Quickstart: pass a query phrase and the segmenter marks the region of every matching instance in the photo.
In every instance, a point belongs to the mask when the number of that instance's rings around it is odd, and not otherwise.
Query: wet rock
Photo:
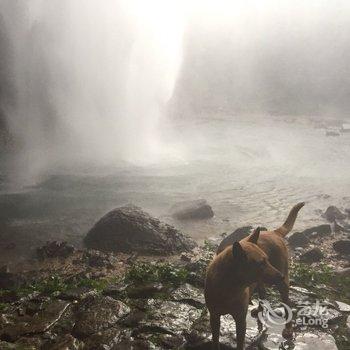
[[[333,246],[334,250],[338,253],[344,255],[350,255],[350,240],[339,240],[335,242],[334,241]]]
[[[326,236],[332,233],[332,229],[331,225],[327,224],[324,224],[317,226],[307,229],[301,232],[308,238],[313,238],[319,236]]]
[[[17,317],[14,323],[9,324],[3,328],[0,332],[0,338],[7,341],[14,341],[18,339],[24,335],[43,333],[52,327],[61,317],[69,305],[69,303],[61,300],[55,301],[50,301],[46,303],[40,311],[31,317],[27,316],[21,317]]]
[[[293,233],[287,237],[288,243],[293,247],[304,247],[310,243],[309,239],[307,238],[303,232],[297,232]]]
[[[300,256],[300,261],[306,263],[311,263],[320,261],[324,256],[320,248],[316,247],[312,249],[307,251]]]
[[[102,293],[106,296],[109,296],[116,299],[123,297],[126,295],[126,290],[128,286],[127,284],[123,283],[118,283],[116,284],[110,285],[105,288]]]
[[[8,265],[4,265],[0,267],[0,273],[9,273],[10,271],[9,267]]]
[[[146,312],[141,310],[136,309],[132,311],[121,321],[121,324],[125,326],[134,328],[138,326],[141,322],[143,320],[147,317],[147,316]]]
[[[350,312],[350,305],[343,302],[337,301],[335,301],[335,303],[339,311],[344,312]]]
[[[125,252],[138,252],[146,254],[159,254],[163,255],[168,254],[179,253],[185,251],[189,251],[195,247],[196,243],[173,227],[160,221],[137,207],[133,206],[125,206],[113,210],[108,213],[99,220],[88,233],[84,240],[85,244],[90,248],[104,251]]]
[[[343,220],[346,218],[346,215],[339,210],[336,206],[329,206],[326,210],[324,214],[321,216],[323,217],[330,222],[334,222],[336,220],[342,221]]]
[[[13,349],[17,349],[19,348],[15,344],[8,342],[4,341],[0,341],[0,349],[12,350]]]
[[[89,350],[94,350],[117,349],[125,350],[130,349],[134,349],[133,344],[131,337],[131,331],[126,330],[119,327],[115,325],[111,328],[100,331],[90,336],[84,340],[84,349]]]
[[[96,290],[86,287],[77,287],[75,288],[69,289],[61,293],[59,296],[60,299],[65,300],[73,301],[76,300],[82,300],[86,298],[96,294]]]
[[[339,277],[350,277],[350,267],[346,268],[345,268],[335,271],[336,276]]]
[[[174,335],[164,334],[160,334],[158,338],[159,345],[160,345],[162,349],[180,349],[184,342],[184,337],[181,335]]]
[[[76,302],[72,302],[74,303],[70,304],[64,313],[60,318],[44,335],[47,335],[46,339],[51,340],[57,340],[57,335],[71,334],[73,328],[75,324]],[[50,336],[51,333],[51,338]]]
[[[70,256],[74,253],[75,249],[71,244],[70,246],[67,242],[63,242],[53,241],[52,242],[48,242],[44,245],[41,247],[37,248],[37,255],[38,259],[43,260],[47,258],[66,258]]]
[[[83,348],[83,346],[81,342],[69,334],[67,334],[57,338],[56,340],[47,342],[42,346],[41,350],[79,350]]]
[[[76,322],[72,334],[78,338],[83,338],[104,330],[109,328],[116,324],[119,320],[130,312],[130,308],[123,303],[112,298],[105,296],[93,298],[83,301],[77,306],[78,312],[76,316]]]
[[[219,245],[216,252],[218,254],[222,251],[228,246],[234,243],[234,242],[239,241],[244,238],[248,236],[253,228],[252,226],[246,226],[237,229],[233,232],[224,238]]]
[[[23,337],[16,341],[15,345],[18,347],[15,349],[22,350],[32,350],[41,349],[42,341],[40,338],[36,337]]]
[[[147,283],[149,284],[141,285],[129,285],[125,290],[126,293],[129,298],[135,298],[146,299],[151,298],[161,293],[166,293],[168,289],[161,283]]]
[[[338,350],[335,340],[332,335],[325,333],[303,333],[296,336],[294,350],[311,350],[315,349],[330,350]]]
[[[109,255],[104,253],[97,250],[91,250],[84,252],[83,258],[87,263],[90,267],[103,267],[112,268],[113,266],[114,258]]]
[[[309,296],[315,297],[317,295],[313,292],[312,292],[305,288],[297,286],[290,286],[290,290],[295,292],[298,293],[303,294]]]
[[[170,212],[173,217],[179,220],[202,219],[206,219],[214,217],[214,212],[208,203],[202,199],[198,199],[200,200],[186,201],[180,202],[171,207]]]
[[[170,301],[166,301],[158,299],[149,299],[146,304],[147,312],[147,319],[141,321],[139,327],[139,333],[162,333],[176,335],[174,334],[180,335],[191,327],[192,323],[199,317],[202,311],[197,308],[184,303]]]
[[[203,293],[203,291],[189,284],[185,284],[175,289],[171,294],[171,299],[175,301],[187,303],[188,304],[194,306],[198,308],[203,308],[205,305],[205,301]]]
[[[16,289],[20,287],[25,284],[25,280],[21,275],[9,272],[0,272],[0,289]]]
[[[191,327],[184,332],[184,335],[186,339],[185,349],[206,350],[211,350],[211,335],[209,323],[209,313],[205,308],[198,318],[194,321]],[[233,318],[229,315],[221,316],[220,341],[220,349],[235,349],[236,339],[236,327]],[[263,334],[258,332],[257,325],[257,321],[251,317],[251,310],[257,307],[257,303],[255,301],[254,304],[249,306],[247,318],[246,343],[247,349],[257,349],[252,344],[259,343],[260,339]]]

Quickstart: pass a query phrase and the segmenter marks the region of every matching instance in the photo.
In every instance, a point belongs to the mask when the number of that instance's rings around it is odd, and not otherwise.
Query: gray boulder
[[[124,206],[111,211],[101,218],[92,228],[85,237],[84,242],[87,247],[103,251],[124,252],[126,253],[135,252],[146,254],[158,254],[162,255],[171,254],[192,250],[197,244],[190,238],[171,226],[162,222],[135,206]]]
[[[204,199],[198,199],[200,200],[185,201],[177,203],[170,208],[170,213],[175,219],[182,220],[189,220],[208,219],[213,217],[214,213],[210,205]]]
[[[237,229],[223,239],[219,245],[216,252],[218,254],[224,250],[227,247],[237,241],[239,241],[244,238],[248,236],[253,228],[252,226],[245,226]]]
[[[309,240],[305,235],[303,232],[295,232],[287,237],[288,243],[293,247],[304,247],[309,244],[310,241]]]
[[[240,228],[239,228],[224,238],[219,245],[217,249],[216,254],[218,254],[224,250],[227,247],[237,241],[239,241],[244,238],[248,236],[253,228],[252,226],[245,226]],[[261,227],[261,231],[267,231],[267,228],[263,227]]]
[[[100,332],[113,326],[122,318],[127,315],[130,311],[129,307],[122,302],[109,297],[101,296],[102,297],[91,298],[80,303],[78,307],[78,312],[76,316],[76,322],[73,329],[73,335],[80,339],[94,334]]]
[[[318,236],[324,236],[328,235],[332,233],[332,229],[331,225],[327,224],[323,224],[318,226],[317,226],[307,229],[302,232],[307,238],[310,238]]]
[[[345,240],[339,240],[334,242],[333,245],[334,250],[340,254],[346,255],[350,255],[350,240]]]
[[[306,263],[311,263],[321,261],[319,260],[323,259],[324,255],[321,250],[317,247],[307,251],[300,256],[300,261]]]

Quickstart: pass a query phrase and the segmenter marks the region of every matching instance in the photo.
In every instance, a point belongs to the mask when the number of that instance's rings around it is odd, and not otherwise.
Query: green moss
[[[5,312],[7,311],[5,310],[7,310],[9,305],[5,303],[0,303],[0,313]]]
[[[304,263],[293,262],[290,267],[290,277],[294,280],[296,284],[306,288],[314,292],[320,297],[328,297],[332,299],[337,299],[347,303],[350,303],[350,277],[345,277],[336,275],[331,267],[325,263],[321,263],[316,266],[312,266]],[[325,285],[329,288],[319,288],[320,285]]]
[[[215,253],[217,249],[217,244],[213,243],[212,241],[204,240],[204,242],[202,248],[206,251]]]
[[[189,272],[185,268],[169,263],[145,263],[136,263],[126,272],[124,280],[128,283],[144,283],[161,282],[166,284],[169,283],[177,285],[187,282],[189,278]]]
[[[27,296],[34,292],[38,292],[41,294],[49,296],[56,296],[65,291],[76,288],[81,287],[85,287],[89,288],[94,289],[98,292],[102,292],[109,284],[117,282],[115,278],[105,279],[99,279],[87,278],[83,277],[73,281],[69,281],[57,275],[53,275],[48,278],[43,279],[35,281],[19,288],[11,290],[2,290],[0,296],[9,293],[15,293],[19,298]],[[1,312],[1,305],[0,310]]]
[[[326,284],[330,283],[333,275],[333,271],[328,265],[320,263],[318,266],[314,267],[308,264],[300,263],[293,262],[290,267],[290,274],[291,278],[295,280],[298,283],[305,285]]]

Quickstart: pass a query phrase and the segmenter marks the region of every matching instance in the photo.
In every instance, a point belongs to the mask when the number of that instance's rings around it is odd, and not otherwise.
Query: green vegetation
[[[100,293],[110,284],[116,282],[116,278],[110,279],[94,279],[85,277],[77,278],[76,280],[72,281],[63,278],[57,275],[53,275],[48,278],[36,281],[21,287],[15,289],[9,290],[0,290],[0,297],[9,294],[15,294],[18,298],[24,297],[34,292],[37,292],[43,295],[52,296],[56,296],[65,291],[81,287],[85,287],[93,289]],[[0,303],[0,312],[4,312],[8,304],[6,303]]]
[[[169,263],[149,263],[141,262],[133,265],[127,272],[124,279],[128,283],[144,283],[159,282],[173,284],[178,285],[187,282],[189,279],[190,272],[183,267],[179,266]]]
[[[202,246],[204,250],[210,252],[215,253],[215,251],[216,251],[218,247],[217,244],[213,243],[212,241],[204,240],[203,246]]]
[[[306,288],[310,290],[320,297],[328,297],[334,299],[339,299],[346,303],[350,303],[350,277],[339,276],[335,274],[332,268],[328,265],[324,263],[320,263],[316,266],[312,266],[307,264],[296,262],[292,262],[290,269],[290,277],[294,280],[296,284]],[[324,288],[319,288],[323,285],[327,286]]]
[[[8,304],[4,303],[0,303],[0,313],[3,312],[5,312],[7,310],[8,306]]]
[[[328,265],[321,263],[316,267],[311,266],[307,264],[301,263],[293,262],[290,267],[290,277],[296,281],[296,283],[311,287],[318,284],[330,284],[333,276],[333,271]]]

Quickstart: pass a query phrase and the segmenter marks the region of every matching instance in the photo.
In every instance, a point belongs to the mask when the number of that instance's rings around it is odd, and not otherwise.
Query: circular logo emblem
[[[282,307],[277,308],[273,309],[269,302],[265,300],[260,301],[260,306],[262,309],[258,314],[259,321],[265,326],[284,325],[288,323],[292,320],[293,313],[290,307],[284,303],[281,303]]]

